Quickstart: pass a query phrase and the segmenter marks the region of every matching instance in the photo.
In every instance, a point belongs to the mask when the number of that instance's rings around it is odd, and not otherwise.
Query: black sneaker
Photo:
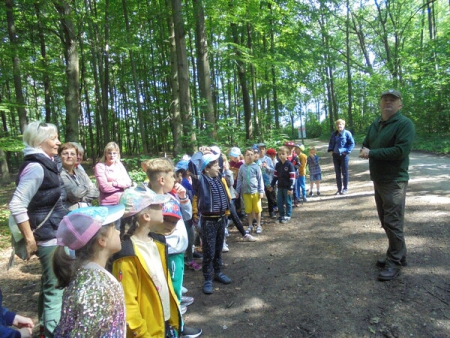
[[[185,325],[182,332],[180,337],[183,338],[194,338],[198,337],[202,334],[202,330],[199,328],[189,327]]]

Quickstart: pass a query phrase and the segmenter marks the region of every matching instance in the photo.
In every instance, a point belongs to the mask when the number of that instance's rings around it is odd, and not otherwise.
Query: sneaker
[[[348,190],[349,189],[343,189],[341,193],[341,195],[347,194]]]
[[[286,216],[283,218],[287,221],[290,221],[291,219],[291,217]]]
[[[189,327],[185,325],[184,325],[183,329],[181,332],[180,338],[194,338],[198,337],[202,334],[202,330],[199,328]]]
[[[285,217],[284,217],[280,219],[280,223],[284,224],[288,222],[287,221]]]
[[[252,235],[248,234],[247,234],[244,236],[243,237],[242,241],[247,242],[255,242],[256,240]]]
[[[259,225],[256,229],[256,234],[261,234],[262,232],[262,227],[260,226]]]
[[[271,219],[275,219],[277,217],[275,213],[276,212],[270,212],[269,214]]]
[[[320,196],[320,191],[317,191],[317,196]]]
[[[181,299],[180,305],[183,306],[188,306],[192,304],[193,304],[194,300],[194,298],[192,297],[186,296],[182,296]]]
[[[246,234],[250,234],[253,230],[253,226],[251,225],[247,227]]]
[[[338,191],[334,194],[337,195],[341,195],[344,194],[340,191]]]
[[[187,306],[183,305],[180,305],[180,311],[181,315],[185,314],[187,311]]]
[[[229,233],[228,228],[225,228],[225,237],[229,237]]]
[[[182,287],[182,294],[184,294],[188,292],[188,289],[183,286]]]
[[[191,261],[188,265],[189,269],[193,270],[198,271],[202,269],[202,266],[196,262],[195,261]]]
[[[227,244],[224,242],[222,252],[229,252],[229,248]]]
[[[313,192],[311,190],[309,193],[310,198],[312,195],[313,197]]]

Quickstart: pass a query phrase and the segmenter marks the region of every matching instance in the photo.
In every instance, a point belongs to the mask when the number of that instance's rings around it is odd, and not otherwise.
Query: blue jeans
[[[286,216],[291,218],[292,212],[292,195],[288,195],[288,189],[284,188],[280,188],[278,189],[277,198],[277,204],[280,218],[282,218]]]
[[[386,267],[392,267],[401,265],[400,261],[404,257],[406,257],[407,251],[403,232],[405,205],[406,193],[408,182],[398,182],[393,181],[389,182],[374,182],[375,198],[378,214],[381,224],[387,235],[389,244],[386,255]]]
[[[336,176],[336,182],[338,191],[340,192],[344,189],[345,190],[347,190],[348,186],[348,172],[349,156],[347,155],[341,155],[333,153],[333,160],[334,168]]]
[[[298,176],[296,180],[295,186],[297,199],[300,199],[302,196],[305,200],[306,198],[306,176]]]

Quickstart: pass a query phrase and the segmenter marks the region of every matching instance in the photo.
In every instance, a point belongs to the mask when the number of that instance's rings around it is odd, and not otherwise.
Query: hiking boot
[[[386,258],[381,258],[377,260],[376,265],[377,266],[381,268],[384,268],[386,265]],[[408,265],[406,259],[406,257],[402,257],[400,261],[400,265],[404,267],[406,267]]]
[[[378,276],[378,280],[381,281],[390,281],[396,278],[400,275],[400,267],[394,267],[390,268],[387,268],[381,271]]]

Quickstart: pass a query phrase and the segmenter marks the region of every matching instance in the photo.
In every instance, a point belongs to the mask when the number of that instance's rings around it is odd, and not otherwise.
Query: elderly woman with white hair
[[[9,208],[25,240],[28,254],[28,259],[34,254],[38,255],[42,270],[41,287],[39,296],[38,313],[42,333],[47,337],[53,337],[53,331],[58,323],[60,318],[62,295],[62,290],[56,289],[57,280],[53,272],[52,263],[53,253],[57,246],[56,232],[61,220],[65,215],[66,211],[62,204],[61,195],[61,182],[58,168],[54,158],[58,153],[58,149],[61,144],[58,138],[58,130],[55,125],[48,123],[42,123],[36,121],[30,123],[26,128],[23,135],[23,141],[25,145],[24,154],[24,161],[20,167],[16,182],[17,187],[9,204]]]

